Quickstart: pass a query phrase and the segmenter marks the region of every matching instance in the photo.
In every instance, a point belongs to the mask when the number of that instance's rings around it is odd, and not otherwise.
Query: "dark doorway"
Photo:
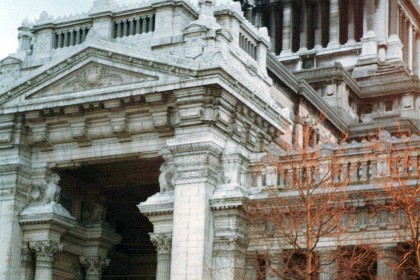
[[[62,178],[61,202],[82,225],[92,222],[90,216],[84,212],[90,213],[93,211],[85,211],[93,204],[103,209],[103,221],[111,226],[122,238],[119,244],[108,252],[108,257],[111,261],[109,266],[103,270],[102,279],[107,280],[127,280],[131,279],[154,280],[156,271],[156,251],[150,241],[148,233],[153,231],[153,227],[146,217],[139,212],[137,205],[159,191],[158,176],[162,159],[157,158],[146,160],[133,160],[113,162],[105,162],[89,164],[84,164],[76,168],[64,170],[58,170]]]

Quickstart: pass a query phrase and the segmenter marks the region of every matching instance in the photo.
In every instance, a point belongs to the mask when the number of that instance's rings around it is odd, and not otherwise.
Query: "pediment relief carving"
[[[98,63],[89,63],[63,78],[30,96],[29,98],[34,98],[50,96],[96,89],[106,88],[116,86],[144,82],[155,81],[159,79],[157,76],[153,76],[108,66],[102,65]]]
[[[6,57],[6,58],[0,61],[0,66],[8,65],[13,64],[21,64],[22,61],[19,59],[12,57]]]

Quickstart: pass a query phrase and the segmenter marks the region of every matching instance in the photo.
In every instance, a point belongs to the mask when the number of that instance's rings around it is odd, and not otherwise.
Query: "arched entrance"
[[[61,197],[60,202],[77,220],[81,226],[88,227],[100,223],[106,224],[120,236],[121,240],[113,247],[108,250],[107,257],[110,261],[108,266],[102,268],[102,279],[131,279],[154,280],[156,273],[156,251],[151,242],[148,233],[153,231],[153,225],[139,212],[137,205],[159,191],[158,175],[160,166],[162,162],[161,158],[137,160],[132,159],[108,162],[104,161],[84,163],[75,168],[64,168],[56,170],[60,175],[62,184]],[[81,275],[86,274],[86,268],[81,268]]]

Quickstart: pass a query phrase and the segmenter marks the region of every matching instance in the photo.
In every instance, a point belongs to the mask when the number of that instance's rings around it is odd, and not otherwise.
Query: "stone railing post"
[[[172,235],[171,233],[149,233],[151,241],[156,248],[157,252],[157,267],[156,280],[170,280],[171,257]]]
[[[100,280],[101,278],[103,268],[107,267],[109,264],[110,260],[106,258],[98,256],[80,256],[79,258],[80,262],[86,269],[86,280]]]
[[[62,245],[57,242],[51,241],[34,241],[29,243],[29,248],[35,252],[36,257],[35,280],[53,280],[53,271],[54,255],[62,250]]]

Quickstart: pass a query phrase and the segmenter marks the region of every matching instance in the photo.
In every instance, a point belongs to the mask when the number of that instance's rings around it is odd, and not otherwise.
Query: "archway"
[[[121,241],[108,252],[109,265],[102,270],[102,279],[134,279],[151,280],[155,279],[156,269],[156,251],[151,242],[148,233],[153,231],[153,227],[146,217],[140,214],[137,205],[159,191],[158,175],[160,166],[162,162],[162,158],[154,158],[145,160],[131,159],[119,161],[85,163],[75,168],[57,170],[62,179],[61,203],[84,227],[88,227],[92,224],[106,223],[121,236]]]

